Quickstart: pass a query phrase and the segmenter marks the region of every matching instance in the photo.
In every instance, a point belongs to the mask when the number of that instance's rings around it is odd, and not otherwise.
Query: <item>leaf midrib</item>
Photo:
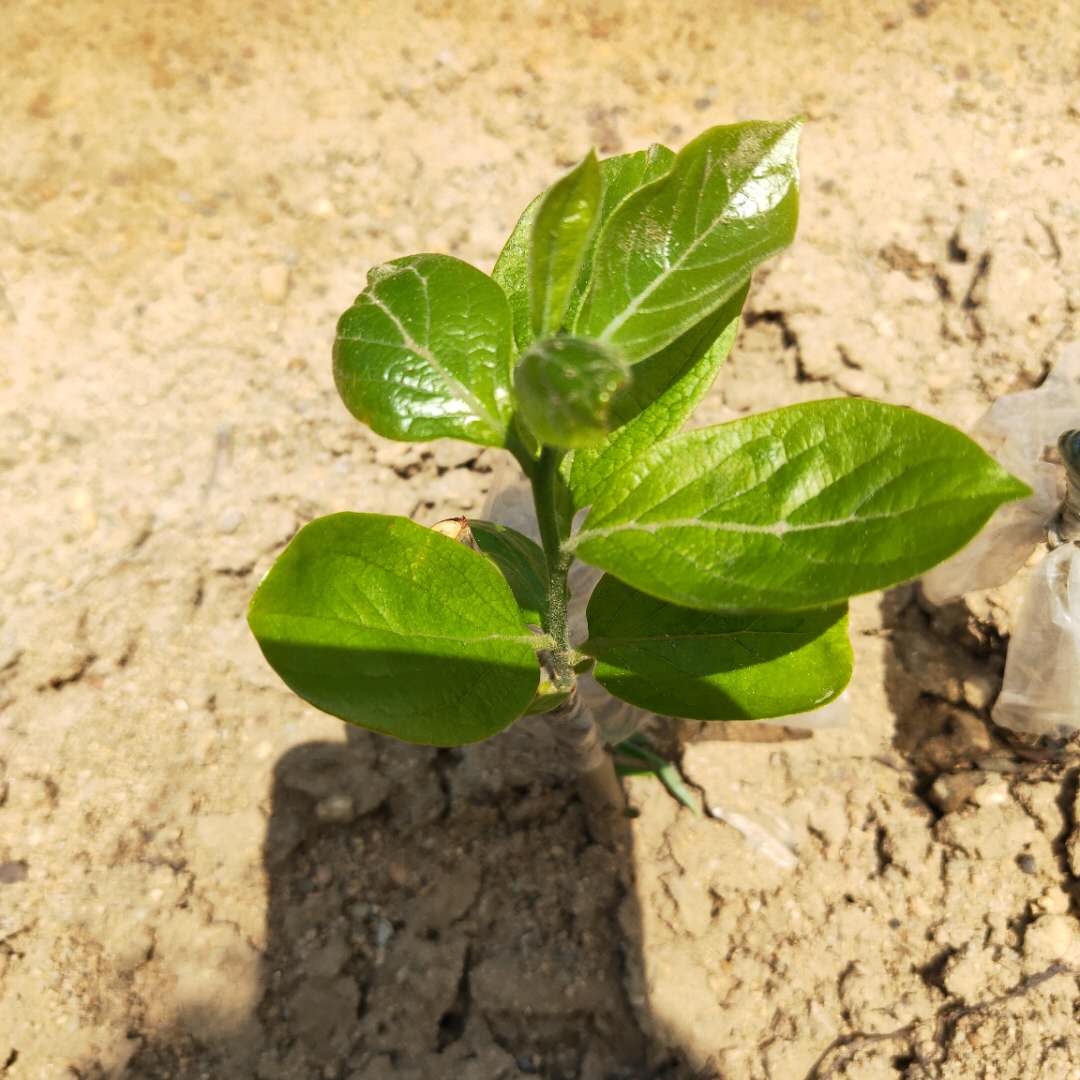
[[[587,652],[592,649],[607,646],[619,647],[649,642],[676,641],[697,641],[720,640],[747,637],[784,637],[803,638],[811,641],[827,632],[830,627],[826,627],[820,634],[812,634],[806,631],[741,630],[728,632],[714,632],[702,634],[689,633],[675,634],[639,635],[618,638],[604,637],[590,637],[579,649]]]
[[[625,532],[646,532],[652,534],[671,528],[700,528],[708,531],[771,535],[781,538],[789,533],[800,533],[879,521],[889,521],[914,512],[923,513],[937,505],[954,505],[958,502],[985,502],[986,495],[965,497],[959,496],[944,504],[927,504],[894,512],[863,515],[849,515],[843,518],[811,523],[791,523],[785,519],[765,525],[737,522],[707,521],[700,518],[685,518],[656,522],[625,522],[606,527],[581,530],[562,544],[564,552],[572,552],[582,544],[594,539],[603,539]]]
[[[423,346],[415,340],[398,316],[379,296],[377,290],[380,280],[367,294],[369,300],[391,320],[401,336],[401,347],[429,364],[446,384],[448,389],[468,404],[478,418],[484,420],[496,435],[504,429],[500,423],[474,393],[447,370],[430,349],[430,344]],[[412,271],[421,282],[426,298],[428,294],[428,281],[420,271],[411,266],[402,268],[402,272]],[[428,320],[430,326],[430,300],[428,300]]]
[[[593,539],[601,539],[624,532],[647,532],[651,534],[670,528],[700,528],[709,531],[771,535],[780,538],[789,533],[804,532],[827,528],[834,528],[876,520],[890,520],[900,515],[891,513],[873,515],[853,516],[821,522],[801,524],[782,520],[768,524],[707,521],[700,518],[683,518],[657,522],[630,522],[580,531],[563,544],[563,550],[572,552],[581,544]]]
[[[736,195],[740,194],[748,183],[757,176],[757,171],[753,169],[739,187],[731,191],[720,212],[713,218],[709,224],[672,263],[668,263],[661,272],[612,319],[597,336],[601,340],[608,340],[637,313],[644,301],[666,281],[680,270],[685,261],[700,247],[727,218],[728,212]],[[711,149],[707,154],[706,166],[710,179],[712,171],[716,166],[711,160],[712,154]],[[658,183],[670,178],[671,172],[658,179]],[[703,190],[706,180],[704,176],[699,192]]]
[[[446,635],[417,631],[404,632],[332,615],[313,615],[284,611],[262,610],[259,614],[260,618],[279,618],[307,622],[340,624],[353,630],[376,634],[384,634],[397,638],[427,640],[460,644],[474,644],[490,641],[500,641],[527,645],[535,651],[550,647],[550,640],[544,635],[525,634],[521,635],[501,634],[475,635]],[[327,647],[334,647],[332,643],[327,643]]]

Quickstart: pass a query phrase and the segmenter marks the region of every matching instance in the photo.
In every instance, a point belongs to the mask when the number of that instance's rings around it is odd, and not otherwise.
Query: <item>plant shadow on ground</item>
[[[159,1078],[251,1076],[266,1080],[302,1078],[499,1080],[528,1075],[564,1080],[681,1080],[691,1074],[663,1048],[648,1045],[624,989],[638,928],[628,822],[620,824],[613,849],[594,842],[581,804],[543,719],[530,717],[490,741],[455,751],[410,746],[350,728],[345,743],[312,742],[290,750],[275,767],[271,817],[264,848],[269,900],[260,1000],[255,1018],[215,1038],[213,1016],[181,1017],[173,1034],[142,1043],[122,1075]]]

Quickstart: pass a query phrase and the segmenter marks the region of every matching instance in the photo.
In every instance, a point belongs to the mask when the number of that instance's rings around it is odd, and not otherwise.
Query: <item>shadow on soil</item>
[[[351,729],[346,743],[313,742],[293,749],[277,763],[264,857],[269,899],[261,1000],[255,1017],[224,1037],[209,1038],[213,1017],[181,1017],[173,1036],[142,1042],[122,1075],[130,1077],[383,1080],[507,1080],[525,1075],[566,1080],[689,1080],[690,1072],[644,1037],[626,996],[624,971],[637,963],[638,915],[632,887],[629,828],[623,823],[613,851],[593,841],[572,780],[560,774],[551,737],[542,721],[524,720],[499,737],[458,752],[414,747]],[[81,1077],[107,1075],[87,1069]]]
[[[594,842],[584,810],[544,720],[531,717],[492,739],[458,751],[416,747],[347,727],[345,743],[313,742],[294,748],[276,764],[264,855],[269,900],[259,1003],[251,1018],[224,1031],[212,1009],[179,1018],[174,1032],[149,1038],[132,1032],[137,1049],[120,1075],[141,1080],[253,1077],[263,1080],[501,1080],[529,1076],[558,1080],[717,1080],[714,1073],[698,1074],[645,1034],[625,989],[640,984],[640,920],[635,897],[630,827],[624,820],[609,846]],[[960,608],[931,610],[907,586],[885,595],[882,612],[889,648],[885,680],[897,725],[894,749],[915,765],[920,796],[933,804],[929,785],[942,773],[959,776],[999,749],[977,695],[992,693],[1002,651]],[[810,737],[809,732],[756,725],[718,725],[696,737],[760,741]],[[90,1066],[72,1073],[87,1080],[115,1075]]]

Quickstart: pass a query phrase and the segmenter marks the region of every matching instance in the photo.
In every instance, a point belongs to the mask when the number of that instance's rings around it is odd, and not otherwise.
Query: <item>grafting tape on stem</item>
[[[564,703],[549,714],[552,730],[560,749],[566,752],[567,760],[572,762],[578,775],[584,775],[600,767],[609,766],[608,755],[604,748],[600,731],[589,710],[575,689]]]

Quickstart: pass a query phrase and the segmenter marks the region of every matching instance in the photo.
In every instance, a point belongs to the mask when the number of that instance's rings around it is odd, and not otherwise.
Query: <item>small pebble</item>
[[[988,708],[1000,688],[1000,680],[984,674],[975,674],[964,679],[962,686],[964,700],[973,708],[979,711]]]
[[[982,808],[1002,806],[1008,803],[1011,798],[1007,782],[998,776],[989,778],[975,790],[972,796],[972,801],[978,806]]]
[[[931,800],[945,814],[951,813],[957,810],[967,802],[973,793],[983,782],[985,778],[983,773],[970,771],[937,776],[929,791]]]
[[[230,534],[235,532],[239,528],[243,521],[243,513],[237,509],[231,509],[224,512],[219,518],[217,524],[217,531],[221,534]]]
[[[26,880],[28,875],[28,868],[26,863],[22,861],[12,861],[8,862],[0,863],[0,884],[11,884],[20,883]]]
[[[376,946],[381,949],[385,948],[394,936],[394,928],[392,923],[386,918],[379,918],[376,923],[374,931],[374,938]]]
[[[325,797],[317,802],[315,808],[316,819],[325,824],[346,824],[352,822],[356,816],[355,804],[351,796],[343,794],[336,794]]]
[[[1040,914],[1058,914],[1063,915],[1068,913],[1070,906],[1070,896],[1059,887],[1045,889],[1042,894],[1033,901],[1032,906],[1033,911]]]
[[[271,304],[281,304],[285,302],[289,291],[290,279],[290,272],[288,266],[283,263],[274,263],[260,269],[258,281],[260,294],[265,302]]]
[[[1059,963],[1069,967],[1080,965],[1080,935],[1076,932],[1074,919],[1067,915],[1041,915],[1028,926],[1024,938],[1024,958],[1036,969]]]

